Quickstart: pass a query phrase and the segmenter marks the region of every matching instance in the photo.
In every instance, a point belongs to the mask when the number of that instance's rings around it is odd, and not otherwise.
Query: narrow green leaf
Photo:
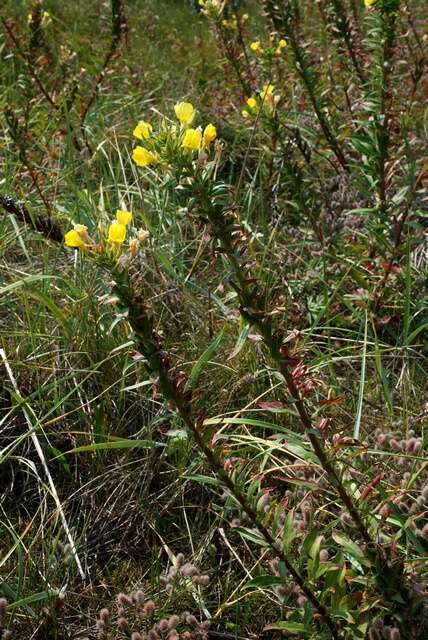
[[[221,342],[224,332],[224,328],[220,333],[210,344],[197,361],[193,366],[190,375],[186,384],[186,389],[195,387],[198,381],[201,374],[211,359],[218,348]]]
[[[368,315],[366,310],[365,323],[364,340],[361,367],[360,377],[359,394],[357,407],[357,411],[355,419],[353,437],[358,440],[359,438],[362,412],[364,395],[365,378],[366,370],[367,337],[368,321]]]
[[[276,623],[270,624],[264,627],[264,631],[269,630],[283,630],[288,632],[292,634],[298,634],[302,637],[307,637],[307,631],[304,624],[296,622],[288,621],[281,621]]]
[[[262,587],[268,587],[283,584],[284,581],[281,577],[268,575],[260,575],[253,579],[248,582],[245,586],[245,588]]]
[[[103,450],[126,449],[140,448],[149,449],[157,447],[165,447],[165,444],[157,442],[145,440],[132,440],[120,439],[111,441],[96,443],[89,445],[85,445],[66,451],[63,455]]]

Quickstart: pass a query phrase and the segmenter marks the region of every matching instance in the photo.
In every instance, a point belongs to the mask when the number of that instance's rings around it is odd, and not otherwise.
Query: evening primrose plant
[[[88,226],[81,224],[75,224],[72,229],[67,232],[64,237],[64,242],[67,247],[81,250],[93,257],[97,256],[101,256],[113,258],[128,251],[130,257],[135,256],[139,248],[140,244],[146,240],[148,234],[145,230],[132,228],[132,223],[133,217],[132,212],[125,210],[117,210],[115,217],[108,225],[101,221],[91,236],[88,231]]]
[[[195,158],[201,163],[205,162],[211,153],[211,148],[217,136],[216,127],[211,123],[197,126],[197,111],[191,103],[182,101],[176,104],[174,110],[176,121],[166,117],[162,117],[155,127],[150,123],[143,121],[139,122],[133,132],[134,137],[142,142],[133,149],[132,158],[136,165],[143,168],[155,164],[159,169],[166,170],[179,163],[185,165],[192,163]]]

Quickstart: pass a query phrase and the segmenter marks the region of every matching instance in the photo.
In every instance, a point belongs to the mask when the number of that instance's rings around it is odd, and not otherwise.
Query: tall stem
[[[228,474],[213,449],[206,444],[200,430],[197,422],[192,415],[190,400],[177,384],[169,366],[167,354],[161,350],[159,342],[152,328],[152,322],[147,312],[145,304],[142,298],[132,290],[132,286],[124,273],[116,273],[116,292],[123,304],[127,307],[129,312],[128,320],[135,333],[139,348],[146,359],[147,365],[150,371],[158,376],[159,386],[165,398],[173,402],[180,416],[212,470],[235,498],[251,522],[257,529],[267,544],[283,563],[295,582],[315,608],[330,631],[333,639],[338,639],[339,635],[335,623],[324,606],[296,569],[275,539],[256,511],[239,489],[236,484]]]

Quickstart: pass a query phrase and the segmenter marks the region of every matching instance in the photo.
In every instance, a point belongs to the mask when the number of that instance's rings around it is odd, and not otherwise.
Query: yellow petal
[[[267,97],[272,95],[274,90],[274,85],[264,85],[261,92],[260,96],[262,100],[265,100]]]
[[[195,117],[195,110],[192,104],[187,102],[181,102],[176,104],[174,108],[176,116],[182,125],[190,125]]]
[[[198,129],[188,129],[185,133],[181,146],[182,148],[187,149],[194,150],[198,150],[200,147],[202,139],[202,132]]]
[[[108,240],[113,243],[120,244],[124,242],[126,235],[126,226],[116,221],[115,221],[110,224],[108,231]]]
[[[86,245],[85,244],[78,232],[74,229],[67,232],[64,237],[65,245],[69,247],[76,248],[82,248]]]
[[[132,219],[132,213],[128,211],[122,210],[117,210],[116,213],[116,218],[117,222],[125,226],[131,223]]]
[[[203,138],[205,143],[208,144],[212,142],[216,139],[217,135],[217,131],[215,126],[210,123],[205,127],[203,134]]]
[[[133,151],[132,158],[137,165],[143,167],[147,166],[156,162],[156,157],[154,154],[143,147],[137,146]]]
[[[134,129],[133,132],[134,137],[135,137],[140,140],[144,139],[148,139],[151,135],[152,131],[152,127],[150,123],[144,121],[140,121]]]
[[[257,104],[257,102],[255,98],[251,97],[247,99],[247,105],[252,109],[256,108]]]

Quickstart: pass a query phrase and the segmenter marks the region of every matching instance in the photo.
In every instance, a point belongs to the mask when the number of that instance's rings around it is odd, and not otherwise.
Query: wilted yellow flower
[[[124,210],[117,210],[116,213],[116,221],[125,226],[131,223],[132,219],[132,213],[128,211]]]
[[[109,242],[117,244],[121,244],[124,242],[126,235],[126,226],[117,221],[115,221],[110,224],[108,231],[108,238]]]
[[[205,144],[208,144],[212,142],[216,139],[217,135],[217,131],[215,126],[210,123],[205,127],[203,134],[203,139]]]
[[[247,105],[252,109],[256,108],[257,104],[257,102],[255,98],[253,97],[251,97],[247,99]]]
[[[198,129],[194,129],[190,128],[185,132],[184,138],[182,142],[181,147],[185,149],[198,150],[200,147],[202,139],[202,132]]]
[[[378,0],[364,0],[365,6],[369,8],[374,5],[377,1]]]
[[[51,16],[49,12],[47,11],[43,11],[42,18],[42,25],[44,26],[48,25],[51,21]]]
[[[133,132],[134,137],[135,137],[140,140],[144,139],[148,139],[151,135],[152,131],[152,125],[149,123],[144,121],[140,121],[134,129]]]
[[[137,253],[140,246],[140,242],[139,242],[138,238],[134,238],[130,240],[129,245],[129,250],[131,254],[131,255],[135,256]]]
[[[140,228],[139,230],[138,228],[137,234],[139,242],[142,243],[148,238],[150,234],[147,230]]]
[[[67,232],[64,237],[65,245],[69,247],[76,248],[83,248],[85,247],[85,243],[82,239],[79,233],[74,229]]]
[[[187,102],[181,102],[176,104],[174,108],[176,116],[182,125],[190,125],[195,117],[195,110],[192,104]]]
[[[250,49],[255,52],[256,52],[261,50],[261,46],[260,41],[255,41],[250,44]]]
[[[151,152],[143,147],[137,146],[133,151],[132,158],[137,165],[143,167],[147,166],[156,162],[157,160],[156,156]]]
[[[251,114],[245,109],[243,109],[241,113],[244,118],[249,118]]]
[[[244,13],[242,16],[242,21],[245,22],[249,19],[249,15],[248,13]]]

